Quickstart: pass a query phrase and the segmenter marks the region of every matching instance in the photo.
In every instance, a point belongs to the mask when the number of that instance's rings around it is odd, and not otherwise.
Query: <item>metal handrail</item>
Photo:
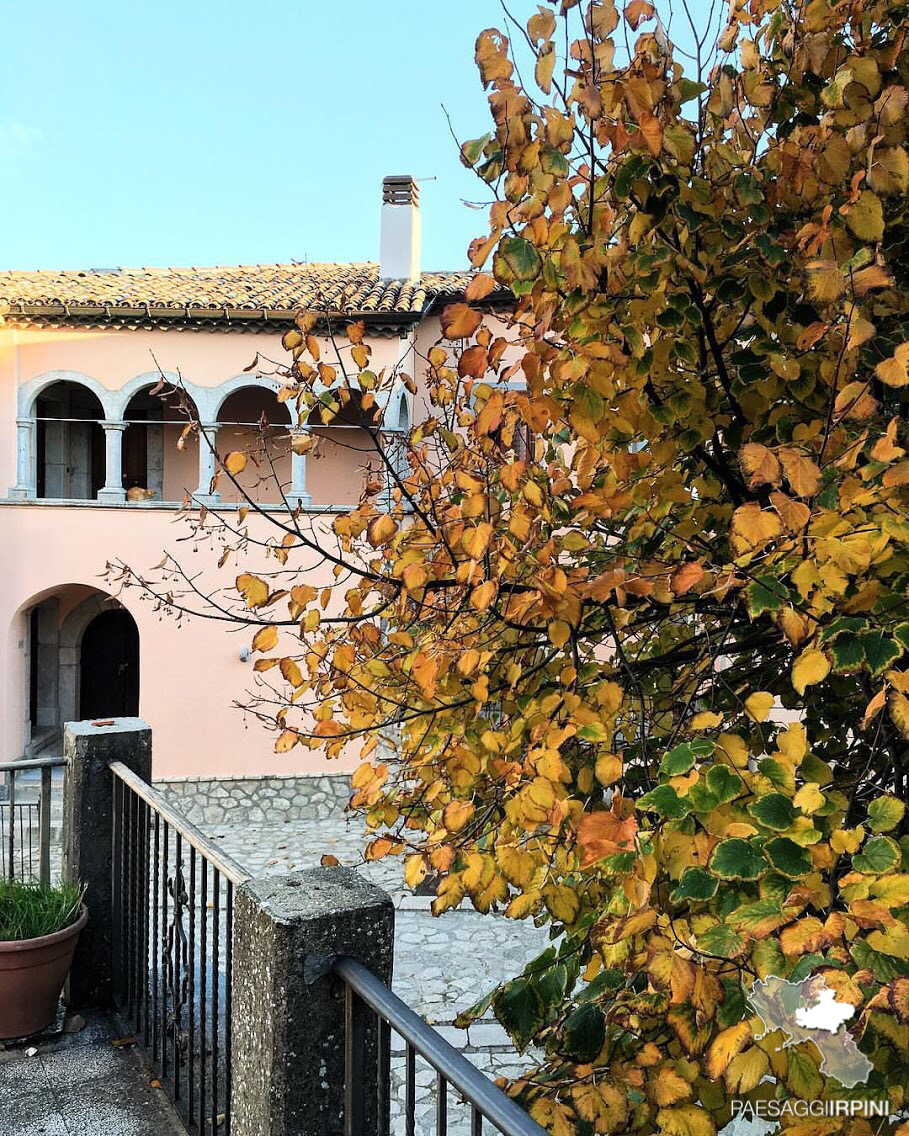
[[[67,760],[63,755],[45,758],[31,759],[24,759],[19,761],[5,762],[0,762],[0,772],[12,772],[17,773],[31,769],[39,769],[61,767],[67,765]]]
[[[340,956],[333,960],[332,969],[372,1010],[394,1030],[479,1112],[505,1136],[546,1136],[545,1130],[493,1082],[481,1072],[363,965],[349,956]]]
[[[165,797],[121,762],[113,762],[110,766],[111,772],[142,800],[210,862],[213,867],[235,886],[241,885],[251,878],[250,874],[234,859],[215,845],[205,834],[169,803]]]

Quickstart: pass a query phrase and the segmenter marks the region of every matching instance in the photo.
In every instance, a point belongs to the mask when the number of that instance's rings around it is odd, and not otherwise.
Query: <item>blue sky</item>
[[[483,198],[483,186],[461,164],[441,106],[445,104],[460,139],[482,135],[488,128],[488,110],[472,57],[477,31],[503,21],[499,0],[245,0],[156,0],[153,4],[106,0],[32,0],[3,6],[3,32],[8,46],[0,76],[0,268],[106,268],[118,266],[378,259],[381,178],[388,173],[410,173],[422,182],[424,269],[463,267],[469,240],[484,231],[485,213],[463,203]],[[536,9],[531,0],[512,0],[510,11],[525,18]]]
[[[0,268],[54,268],[377,259],[381,178],[391,172],[438,179],[422,183],[424,268],[456,268],[466,263],[467,242],[483,229],[484,215],[462,205],[462,199],[480,196],[482,187],[461,165],[440,104],[445,104],[462,138],[486,132],[487,110],[472,58],[476,32],[502,20],[498,0],[458,0],[455,4],[409,0],[324,2],[320,0],[155,0],[154,4],[128,4],[120,0],[32,0],[27,5],[4,4],[3,28],[7,49],[0,78]]]

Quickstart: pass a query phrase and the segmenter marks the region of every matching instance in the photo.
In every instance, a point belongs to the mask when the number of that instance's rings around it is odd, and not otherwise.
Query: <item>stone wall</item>
[[[254,824],[324,820],[338,817],[347,804],[351,792],[349,774],[327,774],[323,775],[277,775],[264,777],[182,778],[157,781],[154,785],[193,823],[199,825],[244,824],[248,822]]]

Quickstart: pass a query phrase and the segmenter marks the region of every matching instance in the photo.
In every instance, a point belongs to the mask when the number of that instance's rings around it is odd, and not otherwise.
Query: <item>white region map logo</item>
[[[855,1006],[835,1000],[835,991],[829,988],[822,976],[809,977],[795,983],[770,975],[765,981],[755,980],[748,999],[764,1026],[764,1032],[755,1035],[755,1041],[779,1029],[783,1034],[782,1050],[807,1041],[813,1042],[822,1057],[821,1072],[836,1079],[847,1089],[866,1082],[873,1069],[872,1064],[859,1050],[845,1023],[855,1015]]]

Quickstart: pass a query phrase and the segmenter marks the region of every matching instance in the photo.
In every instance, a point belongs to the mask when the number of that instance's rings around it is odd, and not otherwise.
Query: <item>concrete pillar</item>
[[[305,509],[310,507],[312,503],[312,498],[306,487],[306,455],[305,451],[297,452],[297,445],[305,444],[310,431],[304,426],[291,427],[289,431],[291,438],[291,487],[287,494],[287,498],[292,508],[300,506]]]
[[[110,763],[121,762],[146,781],[151,780],[151,729],[139,718],[117,718],[104,725],[87,722],[67,722],[64,731],[64,753],[68,761],[64,792],[63,817],[63,877],[85,886],[89,920],[81,934],[69,980],[68,1001],[72,1009],[109,1005],[111,993],[113,936],[111,907],[112,899],[113,777],[109,770]]]
[[[35,498],[37,494],[36,485],[36,473],[34,459],[36,421],[32,418],[18,418],[16,423],[17,427],[17,483],[9,492],[9,498],[22,499]]]
[[[351,955],[389,985],[391,981],[395,914],[390,896],[346,868],[321,868],[247,882],[237,891],[233,945],[232,1136],[343,1136],[345,1065],[345,992],[343,983],[329,972],[330,957],[341,954]],[[388,1132],[388,1116],[380,1117],[377,1091],[378,1033],[375,1017],[371,1013],[364,1024],[366,1065],[363,1080],[365,1107],[363,1132],[381,1135]]]
[[[127,423],[122,421],[105,421],[101,422],[105,437],[106,466],[104,487],[98,491],[97,500],[106,503],[120,503],[126,501],[126,492],[123,487],[122,458],[122,442]]]
[[[212,492],[211,484],[215,474],[217,459],[215,450],[217,434],[219,427],[219,423],[199,423],[198,453],[199,457],[199,484],[193,499],[197,504],[216,505],[220,502],[220,495],[217,491]]]

